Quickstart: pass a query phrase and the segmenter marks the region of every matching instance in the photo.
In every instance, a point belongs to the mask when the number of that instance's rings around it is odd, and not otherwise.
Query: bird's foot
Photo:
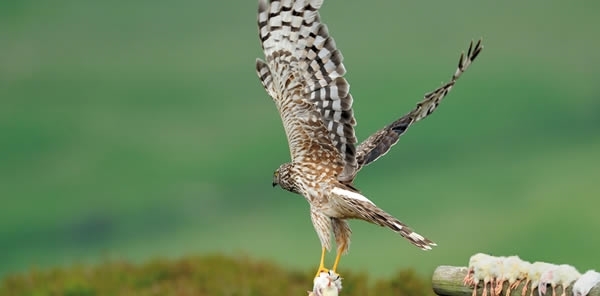
[[[318,277],[322,274],[320,273],[324,273],[328,274],[329,273],[329,269],[325,268],[324,266],[320,266],[315,276],[316,279]]]
[[[530,283],[530,279],[528,278],[525,283],[522,289],[521,296],[526,296],[528,287]]]
[[[499,280],[501,281],[497,282],[495,288],[494,286],[493,294],[496,295],[500,295],[501,291],[502,293],[503,285],[504,281],[503,280]]]
[[[517,280],[512,284],[511,284],[509,288],[514,290],[515,289],[516,289],[521,282],[521,280],[519,279]]]
[[[463,285],[466,286],[472,286],[473,284],[473,278],[471,273],[468,273],[463,280]]]

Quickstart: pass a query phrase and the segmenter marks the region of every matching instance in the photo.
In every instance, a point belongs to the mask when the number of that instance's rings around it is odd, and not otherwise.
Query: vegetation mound
[[[219,255],[189,257],[177,260],[158,259],[144,264],[133,264],[122,261],[107,261],[95,266],[76,265],[71,267],[46,270],[32,270],[24,274],[6,276],[0,287],[0,295],[55,295],[78,296],[115,295],[257,295],[265,296],[298,295],[305,296],[312,285],[312,278],[314,271],[290,271],[272,263],[252,260],[244,257],[232,258]],[[392,278],[371,281],[367,275],[342,271],[343,279],[343,288],[342,295],[433,295],[428,281],[421,278],[412,270],[399,271]]]

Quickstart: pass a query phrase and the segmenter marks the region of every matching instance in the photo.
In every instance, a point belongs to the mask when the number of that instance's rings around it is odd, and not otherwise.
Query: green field
[[[145,262],[155,257],[176,258],[192,254],[220,252],[273,260],[285,268],[317,268],[320,246],[309,219],[307,202],[301,197],[271,187],[272,172],[290,157],[277,109],[262,88],[254,71],[254,59],[262,56],[256,30],[256,1],[73,1],[22,1],[0,2],[0,275],[75,263],[92,263],[112,258]],[[440,245],[431,252],[421,252],[388,230],[357,221],[352,223],[354,233],[350,254],[342,259],[341,271],[364,272],[380,277],[411,266],[425,276],[440,264],[466,265],[469,255],[481,251],[498,255],[519,254],[523,259],[573,264],[583,271],[598,266],[600,189],[600,38],[600,2],[585,1],[574,4],[558,1],[385,1],[327,0],[320,14],[343,53],[353,96],[359,140],[411,109],[424,93],[437,87],[452,75],[459,55],[471,39],[484,38],[485,49],[433,116],[415,125],[385,157],[362,171],[355,183],[367,197]]]

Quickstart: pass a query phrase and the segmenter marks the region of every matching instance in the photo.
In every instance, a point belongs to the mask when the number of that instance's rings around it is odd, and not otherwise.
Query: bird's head
[[[272,185],[274,187],[278,185],[282,188],[290,192],[299,193],[298,185],[297,186],[293,177],[293,165],[290,163],[284,163],[274,172]]]

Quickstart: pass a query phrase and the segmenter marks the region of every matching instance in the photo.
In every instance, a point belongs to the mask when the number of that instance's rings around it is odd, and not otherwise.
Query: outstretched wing
[[[407,114],[373,134],[358,146],[356,155],[358,166],[356,173],[363,167],[376,160],[387,153],[398,141],[400,136],[414,123],[430,115],[437,107],[442,99],[446,96],[460,76],[476,58],[483,48],[480,39],[475,45],[471,42],[465,59],[464,52],[461,54],[456,72],[452,76],[451,81],[445,84],[433,91],[425,94],[424,99],[417,104],[416,108],[411,111]]]
[[[338,177],[342,179],[352,175],[357,166],[355,155],[355,147],[356,139],[353,127],[356,123],[352,112],[352,97],[349,92],[349,85],[343,77],[346,71],[342,63],[343,58],[329,34],[326,26],[320,22],[318,11],[324,0],[260,0],[258,12],[259,35],[267,62],[257,60],[257,72],[263,85],[275,102],[282,117],[293,161],[305,153],[302,146],[297,146],[300,142],[317,141],[325,153],[337,154],[342,170]]]

